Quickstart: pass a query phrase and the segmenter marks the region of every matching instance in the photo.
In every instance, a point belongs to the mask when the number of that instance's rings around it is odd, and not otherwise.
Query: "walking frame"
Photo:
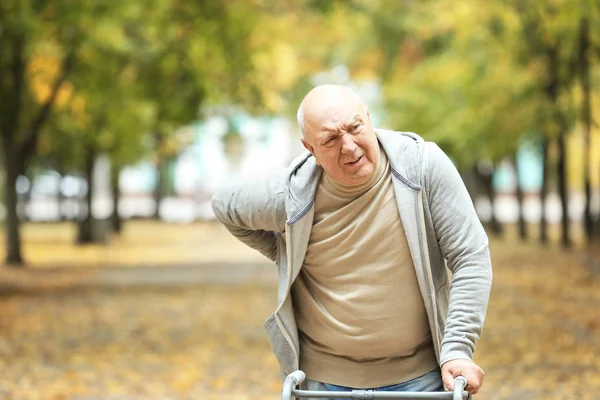
[[[369,390],[356,390],[344,392],[312,391],[296,389],[296,387],[304,381],[306,377],[303,371],[298,370],[288,375],[284,381],[282,393],[282,400],[291,400],[295,398],[312,398],[366,400],[383,399],[399,399],[446,400],[471,400],[470,392],[464,391],[466,384],[466,379],[461,376],[456,377],[455,379],[453,392],[396,392]]]

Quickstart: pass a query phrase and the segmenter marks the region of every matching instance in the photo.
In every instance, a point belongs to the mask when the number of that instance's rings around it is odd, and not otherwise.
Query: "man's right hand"
[[[467,382],[465,389],[466,390],[473,395],[479,391],[483,382],[484,372],[478,365],[471,361],[466,359],[456,359],[444,363],[442,367],[442,377],[444,385],[451,392],[454,388],[454,379],[458,376],[463,376]]]

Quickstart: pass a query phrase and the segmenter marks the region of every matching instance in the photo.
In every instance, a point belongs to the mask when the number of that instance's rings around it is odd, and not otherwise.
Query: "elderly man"
[[[485,317],[492,277],[487,237],[478,219],[462,180],[448,157],[435,145],[414,134],[373,129],[367,107],[355,93],[345,86],[325,85],[314,88],[306,96],[298,109],[298,119],[307,153],[297,158],[287,170],[224,188],[214,195],[213,208],[217,217],[235,237],[277,263],[279,270],[278,307],[265,324],[267,336],[284,375],[298,369],[305,371],[309,389],[335,391],[362,389],[409,391],[435,391],[452,388],[454,376],[466,377],[468,391],[475,395],[483,383],[483,370],[471,360]]]

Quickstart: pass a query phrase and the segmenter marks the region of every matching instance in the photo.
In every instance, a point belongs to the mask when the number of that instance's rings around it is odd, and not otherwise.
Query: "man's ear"
[[[318,162],[314,152],[314,148],[313,147],[306,139],[302,138],[301,141],[304,147],[312,154],[315,159],[317,165],[320,166],[320,163]]]
[[[304,138],[301,138],[301,141],[303,145],[310,153],[314,155],[314,149],[312,145]]]

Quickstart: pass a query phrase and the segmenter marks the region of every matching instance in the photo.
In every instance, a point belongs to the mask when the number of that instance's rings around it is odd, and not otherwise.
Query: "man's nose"
[[[341,152],[344,154],[350,154],[354,153],[356,149],[356,145],[353,140],[351,136],[347,135],[343,135],[342,138],[342,143]]]

